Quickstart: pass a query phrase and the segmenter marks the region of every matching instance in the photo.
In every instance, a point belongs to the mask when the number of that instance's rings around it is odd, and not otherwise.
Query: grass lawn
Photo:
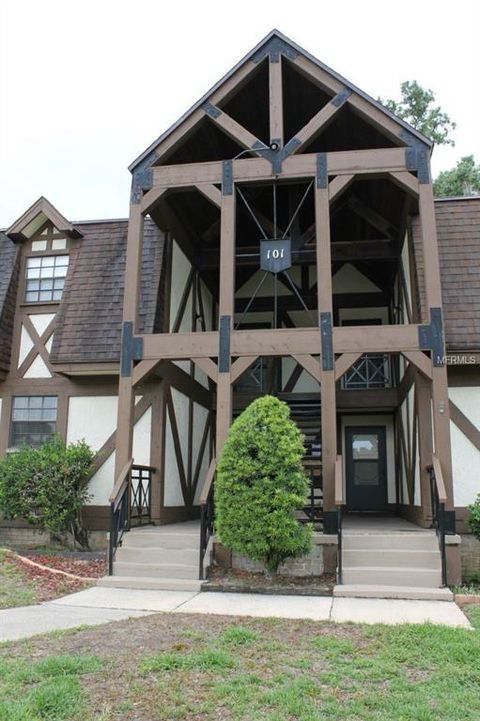
[[[480,717],[480,606],[468,609],[477,631],[429,626],[370,627],[299,621],[163,614],[92,628],[65,632],[0,646],[0,721],[194,721],[234,720],[253,721],[478,721]]]
[[[0,550],[0,608],[6,608],[16,606],[30,605],[37,602],[38,595],[35,583],[29,579],[27,575],[13,563],[8,560],[7,555],[4,551]]]
[[[89,586],[93,582],[85,581],[81,578],[75,579],[54,573],[47,568],[38,568],[21,562],[13,552],[5,549],[0,549],[0,609],[34,604],[54,599]],[[53,555],[35,555],[34,560],[43,564],[49,564],[51,568],[60,568],[69,572],[80,573],[84,576],[93,567],[96,576],[103,574],[103,562],[96,561],[91,562],[71,560],[63,555],[57,556]]]

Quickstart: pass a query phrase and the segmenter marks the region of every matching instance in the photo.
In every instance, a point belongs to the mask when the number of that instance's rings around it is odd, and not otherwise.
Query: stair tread
[[[114,563],[126,565],[131,566],[148,566],[146,567],[155,566],[161,566],[165,568],[177,568],[180,566],[183,568],[197,568],[196,564],[192,563],[181,563],[177,562],[173,563],[164,563],[162,562],[158,563],[154,563],[150,561],[142,562],[144,561],[118,561],[115,559]]]
[[[355,584],[341,584],[334,587],[334,596],[350,596],[380,597],[393,597],[402,598],[402,596],[407,599],[416,597],[423,598],[431,597],[438,600],[444,600],[448,601],[453,600],[453,594],[448,588],[440,587],[424,586],[420,587],[374,584],[367,585]]]
[[[358,571],[378,571],[379,569],[383,570],[403,572],[419,572],[423,573],[428,572],[437,572],[437,568],[414,567],[408,566],[409,567],[401,566],[385,566],[359,565],[353,566],[342,564],[343,571],[353,570]]]
[[[117,575],[113,576],[106,576],[98,580],[97,585],[102,586],[125,588],[135,588],[139,589],[143,588],[153,590],[191,590],[193,591],[200,590],[202,583],[199,579],[195,579],[173,578],[169,577],[159,578],[154,578],[147,576],[138,576]]]

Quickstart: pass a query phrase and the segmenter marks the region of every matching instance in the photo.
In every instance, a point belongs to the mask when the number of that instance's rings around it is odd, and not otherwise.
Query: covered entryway
[[[386,510],[388,502],[386,448],[386,426],[350,426],[345,428],[346,462],[346,498],[348,512],[381,512]]]

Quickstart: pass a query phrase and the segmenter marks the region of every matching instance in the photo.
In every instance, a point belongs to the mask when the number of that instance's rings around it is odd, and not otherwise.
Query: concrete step
[[[174,549],[186,549],[199,548],[200,538],[200,532],[166,532],[162,530],[133,530],[124,534],[122,541],[122,548],[144,548],[149,547],[153,548]]]
[[[166,578],[155,578],[136,576],[122,576],[116,575],[114,576],[106,576],[98,580],[97,585],[103,587],[126,588],[134,589],[155,590],[188,591],[200,591],[202,583],[201,581],[192,579]]]
[[[438,588],[380,585],[372,585],[368,586],[351,584],[341,584],[334,587],[333,593],[334,597],[381,598],[399,599],[453,601],[453,593],[447,588]]]
[[[114,576],[120,576],[151,577],[155,579],[169,578],[194,579],[198,578],[198,564],[184,564],[176,563],[170,564],[164,563],[160,564],[124,562],[115,560],[113,570]]]
[[[380,533],[362,534],[356,534],[345,531],[342,535],[342,544],[343,550],[391,549],[398,550],[403,549],[428,551],[429,550],[438,550],[439,547],[437,538],[434,532],[427,531],[423,532],[404,532],[384,534]]]
[[[441,557],[438,549],[425,551],[421,550],[403,549],[344,549],[342,556],[344,566],[351,568],[368,566],[381,568],[388,567],[395,568],[399,567],[403,568],[441,570]]]
[[[397,586],[424,587],[431,588],[440,587],[442,582],[441,574],[441,570],[435,570],[422,568],[384,567],[361,566],[355,567],[342,566],[343,583],[347,584],[363,586],[375,585],[388,586]]]
[[[195,547],[176,549],[161,547],[122,546],[116,551],[115,562],[125,562],[147,564],[174,564],[178,563],[182,565],[198,565],[199,559],[199,549]]]

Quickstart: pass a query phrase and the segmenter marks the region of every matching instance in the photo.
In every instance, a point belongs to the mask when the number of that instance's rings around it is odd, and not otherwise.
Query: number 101
[[[267,259],[275,259],[284,258],[284,250],[283,248],[281,249],[274,249],[272,250],[268,249],[267,252]]]

